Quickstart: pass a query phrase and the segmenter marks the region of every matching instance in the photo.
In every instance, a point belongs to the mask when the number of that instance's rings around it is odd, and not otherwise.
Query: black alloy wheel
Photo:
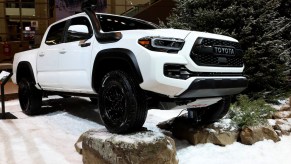
[[[20,80],[19,85],[18,92],[19,100],[21,108],[25,114],[30,115],[34,115],[38,113],[41,107],[42,101],[42,92],[35,87],[33,83],[28,80],[24,78]]]
[[[143,91],[139,88],[138,84],[132,76],[130,76],[124,72],[119,70],[117,71],[113,71],[106,74],[102,81],[102,85],[99,90],[99,104],[100,114],[103,121],[106,127],[110,132],[115,133],[125,133],[134,131],[140,129],[144,123],[147,115],[147,112],[145,98]]]

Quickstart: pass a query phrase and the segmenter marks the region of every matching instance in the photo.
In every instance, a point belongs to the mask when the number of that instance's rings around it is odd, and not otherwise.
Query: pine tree
[[[167,26],[175,28],[179,28],[216,33],[231,36],[239,40],[243,49],[245,50],[244,61],[245,59],[245,73],[249,80],[249,91],[254,92],[273,91],[287,87],[286,74],[283,73],[288,69],[285,67],[290,67],[291,44],[290,40],[291,36],[291,0],[177,0],[177,5],[172,14],[168,19]]]

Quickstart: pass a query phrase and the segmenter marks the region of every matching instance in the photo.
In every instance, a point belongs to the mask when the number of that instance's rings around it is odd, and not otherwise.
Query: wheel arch
[[[99,52],[96,57],[94,62],[92,74],[92,81],[91,83],[94,90],[96,93],[98,90],[98,86],[100,86],[101,81],[104,75],[108,72],[113,70],[120,69],[125,71],[129,71],[134,74],[136,78],[138,82],[138,83],[142,83],[143,81],[142,75],[137,61],[135,56],[133,52],[127,49],[119,48],[116,48],[112,49],[106,49]]]
[[[32,67],[30,63],[26,61],[23,61],[19,63],[17,67],[16,76],[16,80],[18,84],[19,82],[23,76],[24,77],[25,77],[32,81],[35,85],[36,83],[36,82],[33,71]]]

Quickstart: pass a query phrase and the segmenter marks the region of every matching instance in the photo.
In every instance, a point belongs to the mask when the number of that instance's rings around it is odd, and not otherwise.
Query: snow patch
[[[273,126],[276,125],[276,120],[272,119],[268,119],[267,122],[268,120],[269,125]]]
[[[161,133],[155,132],[146,131],[148,132],[139,132],[135,134],[125,135],[118,135],[118,137],[115,137],[115,140],[118,142],[124,142],[133,144],[142,142],[145,143],[154,143],[158,140],[164,137],[165,136]]]
[[[290,131],[291,130],[291,126],[289,125],[283,124],[281,125],[277,125],[279,126],[281,130],[286,131]]]
[[[219,129],[223,131],[234,131],[238,129],[233,125],[232,126],[231,119],[222,119],[218,122],[215,122],[214,125],[214,127]]]
[[[291,111],[281,111],[279,114],[281,118],[285,118],[291,115]]]
[[[289,100],[288,99],[284,99],[282,100],[278,100],[278,102],[282,105],[289,103]]]
[[[75,143],[80,135],[90,129],[104,129],[102,136],[107,139],[109,134],[105,131],[104,126],[88,120],[77,117],[65,112],[55,112],[41,116],[29,117],[23,119],[11,120],[4,120],[0,121],[0,151],[0,163],[31,163],[35,162],[42,163],[39,158],[44,160],[44,163],[82,163],[81,156],[73,153],[73,143]],[[241,144],[237,142],[233,144],[222,147],[211,144],[202,144],[195,146],[189,144],[188,141],[175,139],[177,154],[179,160],[179,164],[199,163],[216,164],[274,164],[278,163],[283,164],[290,164],[291,158],[291,136],[283,136],[279,142],[275,143],[269,140],[260,141],[251,146]],[[150,110],[146,121],[144,127],[156,132],[160,132],[159,128],[155,127],[157,123],[176,117],[182,109],[180,110]],[[16,104],[18,108],[20,106],[15,101],[6,101],[7,110]],[[36,130],[31,133],[27,132],[28,126],[32,126]],[[229,120],[221,120],[223,127],[227,127]],[[33,150],[27,147],[33,143]],[[287,118],[287,122],[291,123],[291,118]],[[41,134],[46,136],[42,138],[38,138]],[[29,140],[23,140],[29,135]],[[136,138],[131,138],[134,143]],[[59,140],[55,140],[57,136]],[[68,147],[68,143],[72,145]],[[142,136],[146,138],[149,136]]]
[[[210,133],[217,133],[216,130],[209,128],[205,128],[206,131]]]

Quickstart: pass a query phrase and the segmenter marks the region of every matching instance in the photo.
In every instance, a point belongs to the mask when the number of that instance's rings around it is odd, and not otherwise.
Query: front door
[[[45,39],[42,43],[38,53],[36,66],[37,64],[37,76],[38,82],[43,89],[47,88],[57,90],[61,89],[61,85],[60,85],[58,69],[59,69],[59,56],[62,51],[64,37],[64,30],[66,25],[65,21],[54,25],[50,28],[47,34]]]
[[[83,92],[87,93],[92,91],[91,86],[91,56],[92,46],[95,39],[89,19],[86,17],[77,17],[71,19],[70,23],[67,29],[66,35],[65,42],[63,46],[62,54],[60,54],[59,65],[59,71],[60,75],[59,79],[61,84],[64,91]]]

